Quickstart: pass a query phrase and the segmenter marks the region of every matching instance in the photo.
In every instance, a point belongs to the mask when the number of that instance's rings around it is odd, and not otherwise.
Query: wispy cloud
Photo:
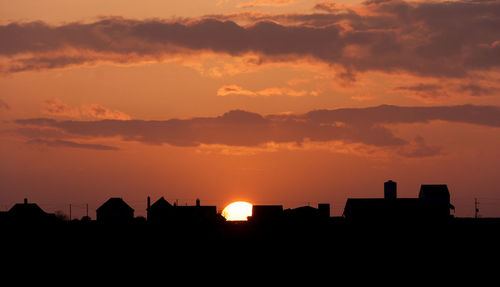
[[[236,6],[239,8],[246,8],[265,7],[275,7],[288,6],[294,4],[294,0],[251,0],[253,1],[248,1],[240,3]]]
[[[119,150],[119,148],[112,146],[98,144],[80,143],[71,141],[63,140],[55,140],[37,139],[33,139],[26,142],[27,144],[40,145],[44,145],[50,147],[59,147],[78,148],[82,149],[103,150]]]
[[[239,96],[258,97],[281,96],[297,97],[312,96],[316,96],[320,93],[315,90],[310,91],[306,90],[298,90],[288,87],[273,87],[255,91],[248,90],[241,87],[233,84],[234,85],[225,85],[218,89],[217,94],[219,96],[231,96],[235,95]]]
[[[72,118],[79,119],[110,119],[125,120],[129,120],[132,118],[130,116],[120,111],[111,109],[98,104],[81,105],[80,107],[72,107],[66,104],[59,99],[54,97],[43,102],[42,113],[52,116],[56,116]]]
[[[417,135],[414,139],[406,140],[396,135],[385,125],[392,124],[425,123],[438,120],[459,123],[463,123],[500,128],[500,106],[475,106],[471,105],[427,107],[403,107],[382,105],[368,108],[350,108],[330,110],[318,110],[299,115],[289,114],[280,114],[264,116],[246,111],[234,110],[217,117],[196,118],[180,120],[174,119],[159,121],[129,120],[65,121],[43,118],[17,120],[16,123],[22,127],[41,128],[50,128],[62,131],[72,137],[99,138],[121,137],[124,141],[133,141],[157,145],[164,144],[195,147],[211,145],[239,147],[260,147],[268,145],[281,145],[291,143],[299,147],[306,143],[316,143],[339,142],[393,150],[399,155],[409,157],[423,157],[441,154],[441,147],[427,144],[423,138]]]

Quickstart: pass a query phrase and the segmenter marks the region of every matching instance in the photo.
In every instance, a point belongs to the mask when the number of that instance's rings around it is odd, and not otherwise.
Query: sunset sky
[[[330,202],[335,216],[340,216],[348,197],[383,197],[383,182],[390,179],[398,183],[398,197],[417,197],[421,184],[448,184],[457,216],[474,216],[474,198],[480,201],[480,214],[485,217],[500,215],[500,0],[447,1],[345,0],[331,2],[304,0],[202,0],[180,1],[156,0],[15,0],[0,0],[0,211],[26,198],[50,212],[60,210],[66,213],[71,202],[74,217],[83,217],[88,202],[92,219],[96,208],[110,197],[123,197],[139,215],[145,215],[146,196],[192,205],[198,197],[204,205],[216,205],[219,211],[232,201],[246,201],[256,204],[283,204],[285,208]]]

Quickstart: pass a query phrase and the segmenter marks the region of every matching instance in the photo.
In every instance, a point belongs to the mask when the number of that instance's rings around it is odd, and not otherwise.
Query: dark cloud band
[[[306,141],[315,142],[341,141],[347,143],[358,143],[378,147],[400,148],[410,144],[417,145],[420,149],[407,152],[408,156],[416,157],[436,153],[439,149],[427,146],[422,138],[418,137],[414,142],[409,142],[396,136],[386,125],[389,124],[426,123],[437,120],[500,128],[500,107],[464,105],[459,106],[423,107],[403,107],[383,105],[375,107],[361,108],[350,108],[331,110],[318,110],[300,115],[274,115],[262,116],[258,114],[239,110],[235,110],[218,117],[183,119],[173,119],[161,121],[129,120],[67,121],[42,118],[16,120],[17,124],[23,127],[53,128],[71,136],[96,138],[109,137],[120,137],[124,140],[141,142],[151,144],[167,144],[175,146],[193,146],[217,144],[233,146],[256,147],[270,142],[279,143],[294,142],[300,144]]]
[[[42,22],[16,23],[0,26],[0,55],[11,58],[11,62],[4,68],[4,72],[58,68],[97,62],[102,60],[119,62],[138,61],[143,57],[161,58],[170,53],[182,53],[188,51],[208,51],[233,55],[241,55],[249,52],[261,55],[268,61],[280,61],[305,57],[328,63],[342,66],[351,73],[359,71],[381,71],[386,72],[403,71],[418,75],[441,77],[464,77],[472,71],[484,71],[497,68],[500,64],[500,1],[416,2],[392,1],[372,1],[365,3],[363,9],[368,10],[370,14],[363,14],[351,9],[321,9],[329,13],[264,15],[245,14],[219,15],[187,21],[133,20],[118,18],[105,19],[92,23],[74,23],[52,26]],[[243,17],[252,24],[245,26],[236,23]]]

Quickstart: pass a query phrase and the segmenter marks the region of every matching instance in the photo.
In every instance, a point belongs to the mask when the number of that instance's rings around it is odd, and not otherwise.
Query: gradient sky
[[[0,210],[6,210],[26,197],[51,213],[57,210],[67,213],[71,202],[75,218],[84,215],[87,202],[93,218],[97,207],[111,196],[123,197],[136,211],[136,215],[145,215],[146,196],[192,205],[198,197],[203,204],[216,205],[219,211],[232,201],[243,200],[258,204],[283,204],[285,208],[325,202],[333,205],[333,215],[341,215],[347,197],[383,197],[383,182],[389,179],[397,181],[399,197],[417,197],[420,184],[448,184],[457,216],[474,216],[474,198],[479,199],[481,216],[500,216],[500,1],[388,1],[214,0],[172,1],[64,0],[0,0]]]

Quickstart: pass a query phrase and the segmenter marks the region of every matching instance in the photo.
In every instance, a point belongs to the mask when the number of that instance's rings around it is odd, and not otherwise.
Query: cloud
[[[254,92],[247,90],[244,89],[239,86],[235,85],[225,85],[220,88],[219,88],[217,92],[217,96],[226,96],[233,95],[252,96],[256,96],[256,94]]]
[[[102,106],[98,104],[91,104],[89,105],[82,105],[80,108],[82,116],[85,117],[99,119],[107,119],[126,120],[130,120],[131,118],[130,116],[120,111],[116,110],[112,110],[106,107]]]
[[[435,84],[424,84],[420,83],[420,84],[408,86],[400,86],[395,88],[394,90],[397,91],[409,92],[413,97],[423,99],[423,100],[428,99],[435,99],[441,97],[445,97],[449,95],[447,90],[443,89],[441,85]]]
[[[1,99],[0,100],[0,110],[4,109],[5,110],[10,110],[10,106],[7,103]]]
[[[389,73],[402,72],[424,77],[451,78],[464,78],[476,72],[487,72],[500,67],[500,1],[409,2],[396,0],[392,1],[373,1],[336,11],[330,4],[318,3],[315,7],[324,12],[308,14],[273,14],[243,13],[227,15],[213,15],[196,19],[170,20],[153,19],[147,20],[135,20],[119,18],[109,18],[90,23],[68,23],[55,26],[40,22],[19,23],[15,22],[0,27],[0,56],[6,58],[5,72],[60,68],[104,62],[119,63],[135,63],[147,60],[161,61],[178,54],[209,52],[235,56],[257,54],[265,61],[284,62],[300,59],[309,59],[345,69],[344,75],[351,79],[358,73],[374,71]],[[243,18],[248,25],[238,24]]]
[[[314,9],[320,10],[328,12],[334,12],[339,10],[339,8],[336,3],[332,2],[319,2],[321,3],[317,3],[314,5]]]
[[[404,92],[410,95],[411,97],[423,100],[436,99],[444,97],[448,97],[451,94],[474,97],[489,96],[493,94],[498,91],[498,88],[487,85],[482,85],[474,83],[470,83],[466,84],[462,83],[443,83],[439,84],[427,83],[420,83],[420,84],[405,86],[400,86],[393,89],[393,91]]]
[[[463,123],[494,127],[500,127],[500,107],[484,105],[485,106],[471,105],[416,107],[408,107],[389,105],[381,105],[381,106],[362,108],[350,108],[331,110],[318,110],[307,113],[305,117],[312,121],[319,123],[345,122],[354,125],[364,125],[385,124],[428,123],[436,120],[458,123]]]
[[[243,2],[237,5],[238,8],[247,8],[266,7],[278,7],[291,5],[295,2],[292,0],[252,0],[254,1]]]
[[[79,143],[71,141],[63,140],[55,140],[37,139],[33,139],[26,142],[28,144],[44,145],[50,147],[60,147],[79,148],[83,149],[102,150],[120,150],[116,147],[105,145],[97,144]]]
[[[464,105],[459,106],[417,107],[383,106],[363,108],[349,108],[330,110],[318,110],[299,115],[289,114],[278,114],[265,116],[241,110],[234,110],[217,117],[210,117],[186,119],[173,119],[160,121],[126,120],[71,121],[40,118],[15,120],[17,124],[22,127],[57,129],[73,137],[100,138],[120,137],[126,141],[134,141],[148,144],[197,147],[211,145],[222,147],[230,146],[242,151],[244,147],[255,148],[272,145],[277,146],[292,144],[299,147],[305,144],[340,142],[349,145],[391,149],[400,155],[408,157],[425,157],[440,154],[442,148],[426,144],[423,138],[419,137],[409,141],[396,136],[387,126],[391,124],[426,123],[437,120],[458,123],[465,123],[500,128],[500,107]]]
[[[257,97],[280,96],[298,97],[309,96],[317,96],[319,91],[296,90],[289,87],[276,87],[268,88],[257,91],[253,91],[247,90],[239,86],[235,85],[225,85],[218,89],[217,94],[219,96],[231,96],[236,95],[240,96]]]
[[[59,99],[54,97],[54,98],[49,99],[45,100],[42,104],[43,105],[42,112],[44,114],[55,116],[67,117],[74,118],[79,118],[80,116],[80,112],[78,108],[71,107],[68,105],[64,103]]]
[[[405,157],[414,158],[420,158],[441,155],[443,152],[442,147],[430,145],[426,144],[425,140],[421,136],[417,136],[417,137],[407,145],[401,147],[398,151],[399,154]]]
[[[64,103],[59,99],[54,97],[43,102],[42,113],[53,116],[64,117],[79,119],[108,119],[125,120],[129,120],[132,118],[130,116],[120,111],[111,109],[97,104],[83,105],[79,107],[72,107]]]

